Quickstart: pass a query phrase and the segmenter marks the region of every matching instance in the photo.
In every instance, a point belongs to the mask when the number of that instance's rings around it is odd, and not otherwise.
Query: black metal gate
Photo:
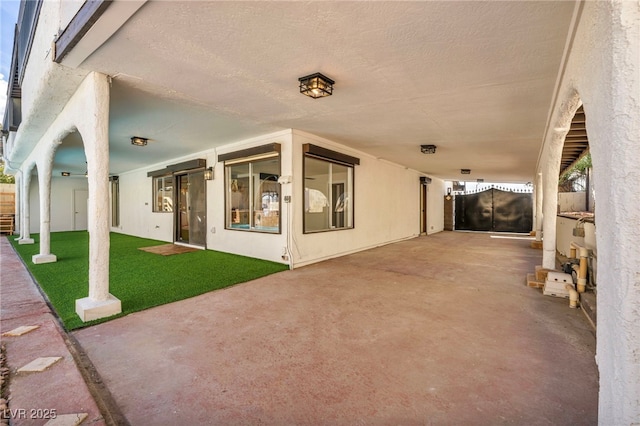
[[[455,230],[462,230],[527,233],[532,230],[533,220],[533,202],[531,193],[513,192],[492,188],[481,192],[455,196]]]

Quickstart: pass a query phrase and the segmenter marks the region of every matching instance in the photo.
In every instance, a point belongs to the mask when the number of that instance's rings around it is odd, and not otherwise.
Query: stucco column
[[[31,173],[31,168],[27,168],[27,172],[23,170],[22,175],[21,208],[22,212],[21,217],[21,230],[20,237],[18,241],[19,244],[33,244],[34,240],[30,236],[30,195]]]
[[[17,232],[19,236],[14,240],[19,240],[21,236],[22,228],[21,220],[22,216],[21,208],[22,196],[22,181],[21,174],[19,171],[15,176],[15,196],[14,227],[14,233]]]
[[[536,192],[535,201],[535,232],[536,230],[535,240],[539,242],[542,241],[543,233],[543,200],[544,198],[543,181],[542,173],[537,173],[536,176],[535,188]]]
[[[595,192],[597,205],[595,211],[597,251],[597,359],[600,376],[600,386],[598,416],[601,425],[640,425],[640,193],[638,186],[640,175],[638,164],[640,157],[640,53],[640,7],[637,1],[587,3],[595,8],[602,20],[595,23],[597,28],[610,29],[598,33],[597,41],[601,49],[589,55],[589,66],[593,58],[598,58],[595,69],[602,72],[601,80],[594,87],[588,103],[585,98],[585,109],[593,166]]]
[[[552,152],[545,162],[543,181],[543,209],[542,207],[544,236],[543,243],[543,254],[542,267],[548,269],[556,269],[556,237],[557,207],[560,160],[559,156]]]
[[[32,256],[32,262],[37,264],[57,262],[57,257],[50,252],[50,218],[51,196],[51,184],[53,160],[55,149],[50,149],[44,153],[38,164],[38,171],[40,219],[40,253],[36,255]]]
[[[109,84],[107,76],[97,73],[90,73],[81,85],[71,101],[78,101],[80,108],[77,112],[76,122],[84,143],[87,162],[89,199],[88,212],[89,252],[89,297],[76,300],[76,312],[83,321],[87,321],[113,315],[121,312],[121,302],[109,293],[109,252],[110,248],[109,197],[109,141],[108,137],[109,119]]]

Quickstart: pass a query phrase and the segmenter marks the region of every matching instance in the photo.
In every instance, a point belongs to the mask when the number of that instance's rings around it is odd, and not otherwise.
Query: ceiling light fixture
[[[471,170],[469,169],[461,169],[461,174],[470,174],[471,172]]]
[[[71,173],[66,171],[62,171],[64,172],[61,172],[61,174],[63,177],[67,177],[71,175]]]
[[[436,150],[436,146],[434,145],[421,145],[421,152],[424,154],[435,154]]]
[[[140,137],[134,136],[131,139],[131,144],[137,146],[146,146],[148,142],[148,140],[149,139]]]
[[[300,93],[315,99],[332,95],[334,81],[320,73],[316,73],[299,78],[300,86],[299,84]]]

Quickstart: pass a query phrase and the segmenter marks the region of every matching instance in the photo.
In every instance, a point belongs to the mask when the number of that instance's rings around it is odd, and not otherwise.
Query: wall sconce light
[[[299,84],[300,93],[315,99],[332,95],[334,81],[320,73],[315,73],[313,74],[299,78],[300,86]]]
[[[61,176],[66,177],[70,176],[72,174],[69,172],[63,171],[62,173],[61,171]]]
[[[213,167],[210,167],[204,170],[204,179],[208,181],[214,179]]]
[[[447,188],[447,195],[451,195],[451,188]]]
[[[435,154],[436,150],[436,146],[434,145],[421,145],[421,152],[424,154]]]
[[[471,172],[471,170],[469,169],[461,169],[461,174],[470,174]]]
[[[148,142],[148,140],[149,139],[140,137],[134,136],[131,139],[131,144],[137,146],[146,146]]]

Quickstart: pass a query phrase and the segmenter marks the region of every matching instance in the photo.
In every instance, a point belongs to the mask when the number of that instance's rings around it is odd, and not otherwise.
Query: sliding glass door
[[[206,242],[206,196],[204,174],[202,170],[196,172],[181,174],[176,176],[177,188],[177,196],[178,208],[175,209],[176,215],[176,241],[192,245],[205,246]]]

